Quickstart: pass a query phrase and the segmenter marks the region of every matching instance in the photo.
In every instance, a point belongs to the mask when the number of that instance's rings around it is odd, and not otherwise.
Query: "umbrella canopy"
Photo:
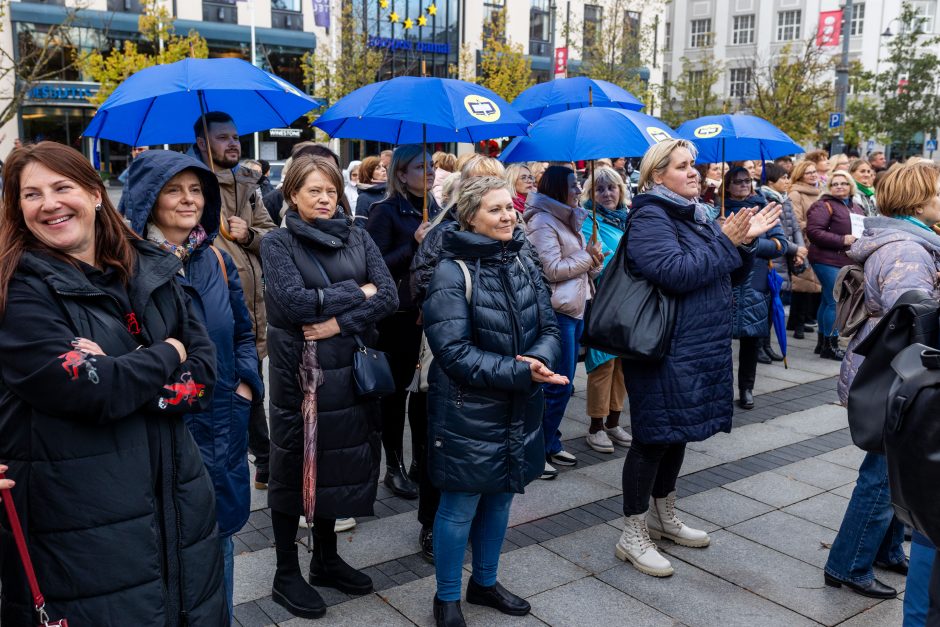
[[[657,118],[636,111],[616,108],[587,107],[556,113],[541,119],[530,126],[528,137],[517,137],[504,149],[499,158],[506,163],[533,161],[568,161],[587,160],[617,156],[631,157],[642,156],[650,146],[674,136],[675,132]]]
[[[345,96],[324,112],[313,124],[332,137],[362,139],[398,144],[430,142],[474,142],[485,139],[526,134],[528,122],[495,93],[479,85],[460,80],[431,77],[403,76],[365,86]]]
[[[287,126],[308,111],[322,107],[326,103],[303,93],[291,84],[240,59],[229,58],[201,59],[188,58],[171,64],[153,66],[139,71],[122,82],[99,108],[83,135],[134,145],[195,142],[193,126],[203,111],[222,111],[231,115],[240,134]]]
[[[803,153],[804,149],[785,133],[769,122],[755,116],[741,114],[706,116],[685,122],[676,131],[678,136],[692,142],[698,149],[697,161],[701,163],[709,163],[755,159],[767,160],[798,153]]]
[[[780,295],[783,279],[772,266],[767,274],[767,281],[771,297],[771,307],[770,318],[781,353],[784,357],[784,368],[788,367],[786,359],[787,349],[786,315]]]
[[[620,108],[632,110],[642,110],[645,105],[629,92],[612,83],[581,76],[577,77],[559,79],[537,84],[520,93],[512,103],[512,107],[531,122],[552,114],[567,110],[589,107]]]

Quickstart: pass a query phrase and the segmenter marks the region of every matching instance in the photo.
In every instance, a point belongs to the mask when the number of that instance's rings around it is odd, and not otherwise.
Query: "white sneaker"
[[[538,479],[545,480],[554,480],[558,475],[558,471],[546,461],[545,466],[543,472]]]
[[[351,518],[344,518],[336,519],[334,526],[334,532],[342,532],[347,531],[355,527],[357,523],[355,518],[349,517]]]
[[[629,447],[632,442],[632,437],[629,432],[628,432],[619,425],[613,428],[606,429],[606,433],[612,443],[624,447]]]
[[[309,528],[311,527],[311,523],[306,520],[305,516],[301,515],[299,519],[299,527],[305,528]]]
[[[640,572],[657,577],[667,577],[673,574],[674,570],[669,561],[660,554],[650,537],[646,522],[646,513],[632,516],[626,516],[624,529],[620,538],[615,547],[615,553],[618,559],[632,563]]]
[[[594,450],[601,453],[614,453],[614,447],[606,432],[602,430],[595,433],[590,433],[586,436],[586,440],[589,446]]]
[[[561,450],[556,453],[549,455],[549,459],[546,460],[562,466],[573,466],[577,464],[577,458],[572,454],[563,450]]]
[[[690,547],[707,547],[710,543],[710,538],[705,531],[693,529],[685,525],[678,519],[675,508],[676,500],[676,492],[674,491],[662,499],[651,499],[651,504],[647,514],[647,520],[649,532],[652,539],[658,540],[662,538],[666,538],[680,545]]]

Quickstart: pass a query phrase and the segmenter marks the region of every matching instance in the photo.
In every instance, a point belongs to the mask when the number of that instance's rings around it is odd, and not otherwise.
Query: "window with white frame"
[[[921,1],[914,2],[914,8],[916,15],[920,18],[919,25],[921,31],[926,34],[932,34],[934,31],[934,27],[936,11],[936,0],[930,1]]]
[[[853,11],[850,29],[850,36],[856,36],[863,34],[865,11],[866,7],[865,3],[853,3]]]
[[[755,14],[748,15],[737,15],[733,17],[732,40],[733,45],[754,44],[755,28]]]
[[[801,10],[778,11],[777,30],[777,41],[791,41],[800,39],[801,27]]]
[[[672,48],[672,23],[667,21],[665,24],[664,35],[664,50],[669,52]]]
[[[695,92],[699,90],[703,87],[705,79],[705,70],[690,70],[688,73],[688,84],[691,91]]]
[[[733,68],[730,70],[729,89],[729,95],[733,98],[741,98],[749,95],[751,91],[752,68]]]
[[[710,18],[702,19],[692,20],[690,26],[690,48],[701,48],[711,46],[712,28]]]

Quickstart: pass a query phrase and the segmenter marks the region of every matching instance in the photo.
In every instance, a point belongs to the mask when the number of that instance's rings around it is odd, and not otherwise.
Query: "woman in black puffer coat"
[[[426,333],[434,358],[429,375],[429,472],[433,484],[442,491],[433,534],[438,589],[433,603],[437,625],[464,625],[460,604],[462,559],[469,536],[473,551],[473,572],[467,593],[468,602],[488,605],[508,614],[523,615],[529,611],[528,603],[504,589],[496,580],[499,554],[507,524],[512,497],[541,474],[545,464],[541,424],[544,402],[540,383],[568,383],[550,370],[561,355],[560,335],[548,294],[537,269],[519,255],[524,239],[506,182],[497,177],[478,177],[464,182],[458,201],[459,231],[447,231],[443,239],[443,258],[433,278],[423,306]]]
[[[300,575],[295,538],[303,506],[304,418],[301,412],[304,394],[297,377],[306,341],[315,341],[323,379],[317,390],[316,513],[313,523],[314,546],[309,575],[311,584],[333,587],[354,595],[372,591],[372,579],[346,564],[337,554],[336,518],[372,515],[377,486],[380,455],[380,418],[377,402],[356,396],[352,372],[353,356],[357,349],[356,334],[369,347],[377,342],[376,322],[394,312],[398,303],[395,286],[377,246],[363,229],[354,226],[350,218],[337,214],[337,204],[342,201],[344,185],[340,172],[331,159],[305,156],[295,159],[282,186],[289,206],[285,228],[271,233],[262,241],[261,253],[265,268],[271,386],[270,391],[271,448],[268,502],[271,507],[278,566],[271,597],[298,617],[315,618],[325,613],[325,603]]]

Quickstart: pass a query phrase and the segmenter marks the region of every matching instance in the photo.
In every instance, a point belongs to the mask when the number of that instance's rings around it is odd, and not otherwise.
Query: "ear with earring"
[[[96,204],[95,209],[96,212],[100,212],[102,208],[102,204],[101,203],[97,203],[99,204]]]

